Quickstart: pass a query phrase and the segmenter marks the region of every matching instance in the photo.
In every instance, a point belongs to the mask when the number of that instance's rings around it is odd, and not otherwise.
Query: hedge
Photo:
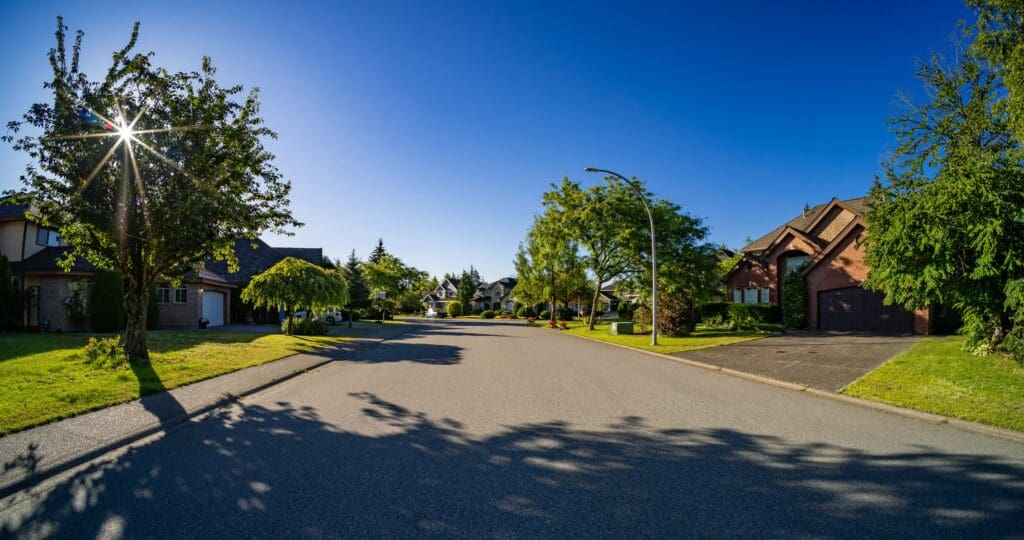
[[[781,310],[777,305],[767,304],[743,304],[719,302],[701,304],[699,311],[701,320],[706,321],[717,317],[724,321],[764,323],[775,324],[782,322]]]
[[[461,302],[457,301],[449,301],[446,307],[446,312],[448,316],[454,318],[459,316],[463,314],[462,306]]]
[[[496,313],[492,310],[485,310],[481,312],[480,317],[484,319],[494,319],[496,315]]]

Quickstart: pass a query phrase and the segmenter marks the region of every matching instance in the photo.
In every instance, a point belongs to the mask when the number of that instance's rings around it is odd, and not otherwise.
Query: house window
[[[165,286],[161,286],[156,289],[156,302],[159,304],[166,304],[170,303],[170,289]]]
[[[739,288],[734,288],[733,291],[732,302],[737,304],[742,303],[742,290]]]
[[[176,288],[174,291],[174,303],[187,303],[187,288]]]
[[[770,289],[767,287],[762,287],[760,294],[760,303],[767,304],[771,303],[770,298]]]
[[[747,287],[744,291],[744,303],[749,304],[758,304],[758,288],[754,287]]]
[[[54,230],[40,227],[37,231],[36,245],[57,247],[65,245],[61,242],[60,237],[58,232]]]

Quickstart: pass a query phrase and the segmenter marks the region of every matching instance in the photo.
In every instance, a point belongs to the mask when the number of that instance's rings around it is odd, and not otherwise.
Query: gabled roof
[[[286,257],[291,257],[319,265],[323,260],[322,248],[271,247],[260,239],[250,240],[246,238],[235,239],[234,252],[238,262],[238,270],[234,272],[229,272],[225,261],[210,259],[206,260],[206,269],[221,276],[229,282],[242,283],[250,281],[252,277],[264,271]]]
[[[421,300],[423,302],[438,302],[442,300],[432,293],[428,293],[428,294],[424,296]]]
[[[807,236],[813,228],[832,206],[840,206],[861,217],[867,210],[869,201],[868,196],[840,201],[836,199],[813,207],[795,217],[763,236],[752,242],[739,251],[746,253],[766,251],[781,236],[789,229],[802,233]]]

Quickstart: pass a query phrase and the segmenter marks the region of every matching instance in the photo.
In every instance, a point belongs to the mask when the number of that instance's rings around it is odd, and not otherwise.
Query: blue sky
[[[137,20],[142,21],[138,51],[156,51],[156,63],[173,70],[195,69],[204,54],[212,57],[222,83],[260,86],[266,123],[281,136],[270,144],[280,169],[293,183],[292,210],[307,225],[290,237],[266,237],[274,245],[321,247],[332,257],[346,257],[353,248],[364,258],[380,236],[388,249],[408,262],[437,275],[475,265],[487,280],[512,273],[512,258],[548,185],[566,175],[585,182],[601,181],[581,170],[591,165],[641,177],[652,190],[706,220],[713,241],[736,248],[796,214],[805,204],[864,195],[892,141],[886,127],[897,91],[918,91],[913,62],[935,50],[946,50],[958,20],[970,15],[959,2],[948,0],[883,2],[412,2],[217,2],[103,3],[5,2],[0,11],[5,30],[0,36],[0,120],[15,119],[40,98],[57,14],[72,28],[85,30],[83,67],[98,78]],[[16,188],[26,159],[5,147],[0,150],[0,190]]]

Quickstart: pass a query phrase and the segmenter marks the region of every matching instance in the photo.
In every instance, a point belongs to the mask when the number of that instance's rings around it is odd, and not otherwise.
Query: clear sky
[[[390,251],[435,275],[476,265],[486,280],[511,274],[513,253],[539,207],[541,192],[564,175],[589,183],[601,180],[581,170],[593,165],[642,178],[652,190],[706,220],[713,241],[737,248],[796,214],[805,205],[865,194],[892,139],[885,125],[898,90],[917,91],[913,62],[935,50],[947,49],[957,21],[970,15],[958,1],[946,0],[863,2],[500,2],[496,1],[210,2],[51,2],[37,0],[2,2],[0,45],[0,121],[14,119],[43,97],[56,14],[85,33],[83,65],[94,78],[102,75],[113,51],[127,40],[133,20],[142,21],[138,51],[156,51],[156,63],[173,70],[197,69],[202,55],[211,55],[222,83],[261,87],[264,118],[281,138],[270,143],[280,169],[293,183],[292,210],[307,225],[290,237],[265,237],[273,245],[321,247],[330,257],[365,256],[381,236]],[[0,151],[0,190],[16,188],[26,159],[5,146]]]

